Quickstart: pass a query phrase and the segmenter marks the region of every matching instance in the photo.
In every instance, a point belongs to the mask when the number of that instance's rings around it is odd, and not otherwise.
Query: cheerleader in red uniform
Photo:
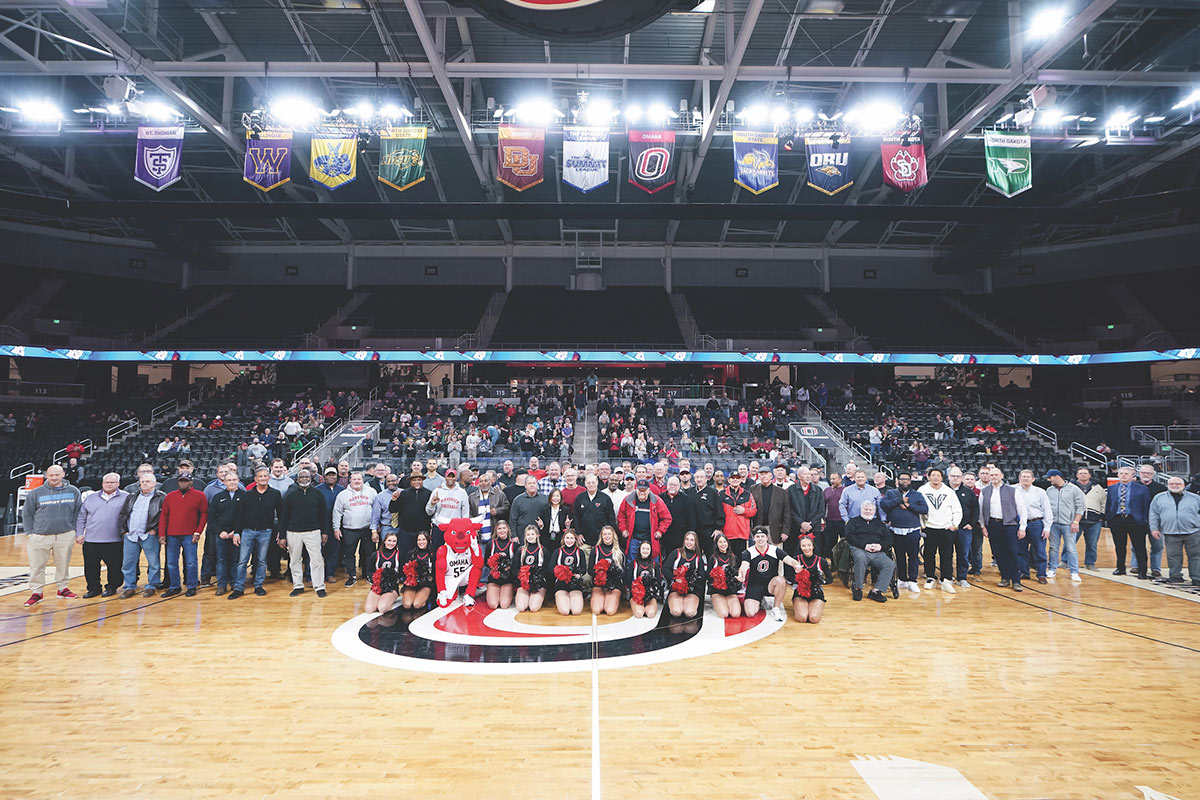
[[[737,578],[739,565],[738,555],[730,549],[730,544],[724,533],[718,532],[714,541],[714,551],[709,560],[709,589],[712,601],[713,610],[719,618],[738,618],[742,613],[741,603],[738,595],[741,585]]]
[[[414,548],[404,557],[401,578],[402,585],[401,600],[402,607],[406,609],[427,607],[434,585],[434,566],[433,553],[430,548],[430,537],[428,532],[419,532],[416,537]]]
[[[486,588],[486,602],[491,609],[508,608],[513,602],[517,580],[517,542],[510,534],[510,529],[507,521],[501,520],[496,522],[494,534],[488,545],[486,562],[490,571]]]
[[[606,525],[601,530],[597,545],[593,549],[589,559],[589,570],[592,580],[591,605],[592,613],[596,615],[607,614],[614,615],[619,608],[623,587],[624,557],[619,545],[615,528]]]
[[[555,602],[560,614],[567,615],[579,615],[583,608],[583,594],[582,589],[588,574],[587,555],[579,546],[577,534],[573,529],[568,528],[562,535],[560,548],[555,552],[553,563],[554,589]]]
[[[669,554],[663,562],[663,573],[670,587],[666,602],[669,613],[674,616],[694,617],[698,614],[704,595],[707,573],[707,560],[699,549],[698,536],[694,531],[689,531],[684,534],[682,546]]]
[[[515,606],[518,612],[540,610],[544,602],[546,594],[545,581],[546,555],[540,541],[540,531],[536,525],[527,525],[524,532],[524,545],[518,550],[517,571],[517,584],[515,594]]]
[[[658,604],[662,594],[662,576],[653,557],[652,544],[647,540],[642,540],[635,558],[626,566],[626,587],[629,594],[632,613],[635,618],[650,617],[657,616]]]
[[[823,590],[824,576],[819,556],[815,551],[811,535],[800,538],[798,559],[800,566],[796,568],[796,587],[792,598],[794,618],[797,622],[820,623],[826,602]]]
[[[400,587],[401,558],[398,547],[398,535],[393,532],[386,535],[380,548],[375,555],[375,568],[364,605],[364,612],[371,613],[377,611],[385,613],[392,609],[399,597]]]

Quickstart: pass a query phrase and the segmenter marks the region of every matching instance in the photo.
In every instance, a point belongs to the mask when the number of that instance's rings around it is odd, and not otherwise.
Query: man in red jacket
[[[752,493],[743,486],[740,471],[730,472],[728,486],[721,496],[725,517],[724,533],[730,544],[730,550],[740,556],[748,547],[748,543],[751,520],[758,512]]]
[[[635,558],[641,541],[651,541],[653,559],[658,559],[660,554],[660,539],[669,528],[672,521],[671,513],[664,502],[651,491],[650,481],[644,478],[637,481],[636,490],[622,501],[618,517],[618,528],[622,537],[626,540],[629,560]]]
[[[198,584],[197,559],[197,545],[207,520],[207,499],[202,491],[193,489],[192,475],[188,472],[178,475],[178,489],[169,493],[162,503],[159,525],[159,539],[166,542],[168,558],[167,565],[171,587],[161,596],[165,599],[179,595],[182,591],[179,558],[181,548],[184,555],[188,597],[195,596]]]

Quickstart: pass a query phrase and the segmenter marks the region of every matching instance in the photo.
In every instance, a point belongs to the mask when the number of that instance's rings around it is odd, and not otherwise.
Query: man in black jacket
[[[263,584],[266,574],[266,559],[268,544],[278,531],[278,522],[281,516],[283,498],[279,491],[269,486],[270,470],[264,466],[255,469],[255,483],[246,491],[238,509],[236,529],[233,541],[239,548],[239,563],[234,577],[234,590],[226,597],[231,600],[244,596],[246,572],[252,553],[257,561],[254,573],[254,593],[259,596],[267,595]]]
[[[693,496],[696,519],[696,530],[699,536],[701,546],[707,556],[712,554],[714,533],[724,521],[724,512],[718,489],[710,482],[706,469],[699,469],[694,476],[694,485],[688,493]]]
[[[576,498],[572,515],[578,532],[589,546],[595,546],[599,539],[601,529],[607,525],[616,529],[615,509],[609,496],[599,491],[599,478],[591,473],[585,479],[585,491]]]
[[[431,521],[425,510],[433,492],[424,488],[425,475],[416,472],[410,478],[410,487],[401,491],[399,497],[389,502],[389,511],[398,515],[398,545],[401,553],[407,553],[415,547],[417,534],[421,532],[429,533]]]
[[[696,531],[696,516],[694,499],[687,493],[682,491],[678,476],[671,476],[666,483],[666,489],[659,497],[666,504],[671,516],[671,524],[663,535],[660,544],[663,557],[682,546],[684,535],[689,531]]]
[[[823,492],[815,484],[811,483],[811,470],[802,464],[797,470],[797,481],[787,490],[791,509],[791,531],[784,543],[784,551],[795,558],[799,550],[799,539],[810,534],[814,539],[814,550],[819,553],[825,553],[822,539],[825,504]],[[824,574],[831,575],[830,570],[826,569]]]
[[[947,478],[950,487],[958,497],[962,512],[962,520],[956,532],[955,543],[955,564],[956,578],[961,587],[970,587],[967,577],[969,570],[969,559],[974,537],[982,537],[979,518],[979,502],[973,490],[963,484],[963,471],[955,465],[949,469]]]
[[[890,587],[895,564],[887,552],[892,546],[893,536],[887,525],[878,518],[875,503],[868,500],[861,503],[860,516],[847,521],[844,536],[851,550],[853,574],[852,596],[855,601],[862,600],[862,589],[868,568],[878,568],[879,572],[872,589],[868,595],[869,599],[884,603],[887,599],[879,587]]]
[[[238,548],[233,544],[233,535],[237,528],[237,515],[245,493],[240,484],[236,470],[222,470],[223,488],[213,494],[209,502],[206,532],[206,541],[213,540],[216,562],[215,570],[217,586],[216,595],[222,597],[233,583],[233,573],[239,558]]]
[[[280,540],[280,547],[287,547],[293,587],[290,596],[294,597],[304,592],[303,552],[307,551],[313,587],[319,597],[326,597],[325,574],[322,546],[328,541],[331,530],[331,512],[321,491],[314,485],[312,473],[307,469],[300,469],[295,484],[289,488],[283,499],[280,525],[285,534]]]

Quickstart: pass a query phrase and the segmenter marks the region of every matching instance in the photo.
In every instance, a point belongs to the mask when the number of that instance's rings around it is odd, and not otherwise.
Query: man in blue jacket
[[[1152,536],[1163,539],[1169,567],[1169,576],[1164,583],[1182,583],[1183,554],[1186,550],[1188,569],[1193,586],[1200,586],[1200,497],[1185,490],[1185,483],[1181,477],[1170,477],[1167,486],[1168,491],[1157,494],[1150,504],[1150,528]]]
[[[1139,579],[1147,579],[1147,568],[1146,537],[1149,532],[1149,513],[1150,493],[1144,485],[1134,480],[1134,471],[1132,467],[1121,467],[1118,471],[1118,482],[1108,489],[1105,515],[1115,546],[1117,566],[1113,575],[1126,575],[1126,544],[1128,539],[1137,557]]]
[[[903,472],[897,476],[897,488],[889,490],[880,502],[892,531],[897,569],[898,589],[907,588],[912,594],[919,594],[918,578],[919,558],[921,543],[921,516],[928,513],[928,505],[923,494],[911,487],[911,473]]]

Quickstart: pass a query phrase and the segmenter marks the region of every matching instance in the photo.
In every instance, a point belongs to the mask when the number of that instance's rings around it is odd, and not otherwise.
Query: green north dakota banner
[[[984,136],[987,186],[1008,198],[1032,188],[1031,140],[1029,134],[1012,134],[989,130],[984,130]]]
[[[424,158],[427,134],[427,128],[423,126],[408,126],[395,128],[381,133],[380,144],[379,180],[396,189],[402,191],[424,180]]]

